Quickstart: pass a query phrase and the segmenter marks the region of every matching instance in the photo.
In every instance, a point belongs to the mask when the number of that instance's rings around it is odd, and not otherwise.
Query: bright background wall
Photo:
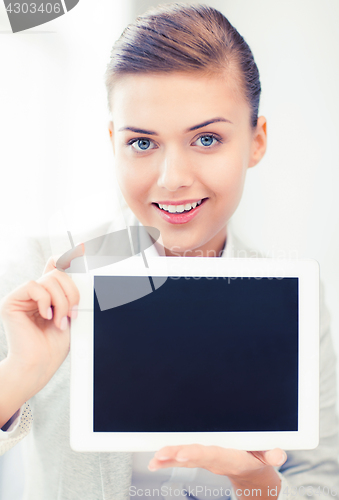
[[[67,205],[82,215],[79,232],[84,231],[95,199],[99,207],[96,217],[106,217],[116,208],[116,196],[113,189],[112,156],[107,131],[108,116],[103,76],[112,44],[127,22],[153,2],[138,0],[121,1],[115,0],[82,0],[69,14],[42,26],[12,36],[3,3],[0,4],[0,53],[1,67],[0,90],[0,220],[1,252],[5,253],[9,241],[21,234],[48,235],[48,223],[57,210]],[[338,126],[339,104],[337,93],[339,86],[338,54],[339,44],[339,5],[337,0],[275,0],[205,0],[207,4],[214,6],[223,12],[242,34],[251,47],[260,70],[263,91],[260,111],[268,120],[269,141],[267,154],[260,164],[249,171],[243,199],[233,219],[234,229],[244,241],[275,256],[284,255],[315,258],[320,262],[322,278],[325,284],[327,301],[331,311],[335,346],[339,353],[339,260],[339,203]],[[20,499],[22,484],[16,480],[17,492],[8,490],[8,476],[20,467],[19,446],[0,460],[0,492],[7,491],[1,498]]]

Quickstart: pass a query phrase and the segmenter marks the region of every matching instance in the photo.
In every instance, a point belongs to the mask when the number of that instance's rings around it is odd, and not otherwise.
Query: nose
[[[185,156],[184,152],[176,148],[168,149],[164,152],[164,156],[159,168],[158,186],[172,192],[184,187],[190,187],[194,181],[194,176],[193,165],[191,165],[189,159]]]

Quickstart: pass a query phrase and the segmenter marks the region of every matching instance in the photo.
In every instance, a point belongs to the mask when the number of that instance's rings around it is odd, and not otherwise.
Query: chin
[[[177,241],[170,242],[163,239],[164,247],[168,250],[175,255],[179,256],[186,253],[197,251],[204,243],[202,241],[200,244],[196,242],[192,242],[189,244],[184,244],[183,242]]]

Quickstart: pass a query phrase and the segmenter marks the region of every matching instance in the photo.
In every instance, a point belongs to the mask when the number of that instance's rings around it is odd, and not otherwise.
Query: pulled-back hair
[[[205,5],[193,5],[177,3],[159,6],[138,17],[134,23],[128,25],[114,45],[111,54],[111,58],[106,71],[106,81],[109,103],[114,84],[120,76],[139,73],[198,72],[208,75],[219,74],[228,70],[236,78],[245,98],[251,109],[251,124],[254,128],[257,124],[258,111],[261,89],[258,69],[249,46],[238,32],[218,10]]]

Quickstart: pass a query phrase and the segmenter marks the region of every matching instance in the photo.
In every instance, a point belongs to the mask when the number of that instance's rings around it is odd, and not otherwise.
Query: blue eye
[[[146,151],[150,149],[154,149],[155,147],[154,142],[149,139],[145,138],[142,138],[138,139],[134,139],[131,141],[129,141],[128,145],[130,145],[137,151]],[[153,144],[153,148],[152,146]]]
[[[146,139],[141,139],[137,141],[137,144],[140,149],[145,150],[149,148],[150,144],[150,140]]]
[[[201,144],[204,146],[208,146],[212,145],[214,138],[211,136],[206,136],[208,135],[200,137]]]
[[[207,147],[213,146],[217,143],[221,143],[222,142],[219,138],[212,134],[204,134],[206,135],[201,135],[193,144],[195,145]]]

